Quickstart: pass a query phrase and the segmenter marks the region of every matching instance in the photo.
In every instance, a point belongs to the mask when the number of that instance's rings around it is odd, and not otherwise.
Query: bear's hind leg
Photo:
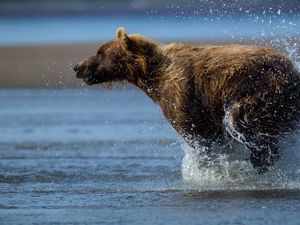
[[[254,149],[253,146],[246,146],[251,150],[250,161],[255,169],[260,173],[264,173],[264,172],[268,171],[270,166],[274,166],[275,162],[279,159],[280,159],[280,154],[279,147],[277,139],[273,137],[268,137],[262,136],[260,137],[256,137],[256,139],[257,140],[253,141],[256,145]]]
[[[260,128],[257,123],[258,119],[252,116],[249,116],[250,113],[254,114],[252,104],[251,106],[251,101],[242,101],[240,102],[236,102],[225,108],[225,116],[223,121],[225,129],[230,135],[230,136],[244,145],[251,151],[250,160],[253,166],[259,173],[263,173],[269,170],[269,167],[274,165],[276,161],[280,158],[280,153],[277,138],[273,136],[269,135],[265,133],[259,132]]]

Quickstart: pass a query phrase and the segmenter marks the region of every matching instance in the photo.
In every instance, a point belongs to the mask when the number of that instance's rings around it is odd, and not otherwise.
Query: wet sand
[[[35,46],[10,46],[0,47],[0,88],[20,88],[24,87],[28,88],[47,87],[65,87],[80,86],[81,82],[75,78],[72,68],[72,65],[95,52],[97,48],[97,44],[83,44],[81,45],[57,45]]]

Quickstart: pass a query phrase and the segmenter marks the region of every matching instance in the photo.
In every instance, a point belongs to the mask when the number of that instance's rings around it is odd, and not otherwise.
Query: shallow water
[[[300,224],[300,199],[299,164],[297,147],[299,138],[295,137],[285,141],[285,159],[267,175],[259,176],[247,165],[247,161],[226,159],[222,155],[211,168],[198,168],[197,163],[201,157],[200,150],[191,149],[182,144],[177,134],[163,118],[159,108],[139,90],[130,89],[74,89],[0,90],[0,125],[1,129],[0,142],[0,224],[222,224]]]

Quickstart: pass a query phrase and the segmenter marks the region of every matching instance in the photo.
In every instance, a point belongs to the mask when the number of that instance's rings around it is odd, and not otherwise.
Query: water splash
[[[217,151],[218,153],[212,155],[207,153],[208,149],[200,145],[191,147],[183,142],[182,146],[185,152],[182,164],[182,174],[184,181],[192,187],[200,191],[228,191],[263,190],[300,190],[300,146],[300,134],[299,134],[281,139],[281,146],[283,150],[283,159],[274,166],[270,171],[264,174],[258,174],[251,164],[247,157],[250,154],[247,149],[239,145],[233,147],[234,151],[228,154]]]
[[[299,72],[300,70],[300,57],[298,53],[300,51],[299,44],[295,42],[288,41],[287,39],[283,39],[282,41],[283,43],[284,49],[287,53],[289,57],[292,61],[295,67]]]

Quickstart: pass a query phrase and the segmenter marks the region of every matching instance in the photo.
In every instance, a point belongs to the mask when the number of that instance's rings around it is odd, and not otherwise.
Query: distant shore
[[[72,69],[72,65],[76,64],[81,60],[95,53],[100,44],[91,44],[57,45],[25,46],[0,46],[0,88],[53,88],[76,87],[82,87],[82,81],[75,78],[75,75]],[[212,43],[208,41],[204,42],[200,44],[222,44],[220,43]],[[246,41],[242,44],[254,44],[250,41]]]

